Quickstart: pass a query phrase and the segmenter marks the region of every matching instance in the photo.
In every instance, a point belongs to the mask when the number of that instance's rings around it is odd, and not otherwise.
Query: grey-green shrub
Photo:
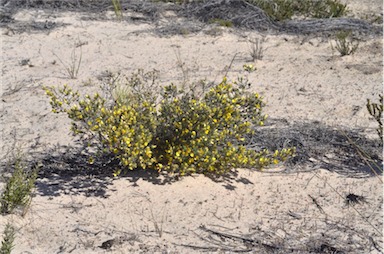
[[[35,183],[37,176],[37,169],[28,172],[24,163],[20,155],[15,159],[13,167],[14,169],[11,176],[6,180],[5,188],[2,193],[0,199],[0,213],[5,214],[12,213],[16,208],[20,208],[24,209],[28,206],[31,199],[31,193]]]
[[[15,234],[15,230],[13,226],[9,223],[7,223],[3,232],[3,239],[1,243],[0,252],[0,254],[10,254],[12,250],[14,247]]]
[[[332,18],[341,17],[345,15],[348,11],[347,5],[342,3],[338,0],[272,0],[246,0],[250,3],[260,8],[275,21],[279,21],[290,20],[294,16],[302,16],[312,18]]]

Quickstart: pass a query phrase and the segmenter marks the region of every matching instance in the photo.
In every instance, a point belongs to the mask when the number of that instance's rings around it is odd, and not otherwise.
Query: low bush
[[[28,172],[25,164],[20,156],[18,156],[13,163],[13,171],[10,177],[6,181],[5,189],[3,191],[1,195],[0,202],[0,214],[6,214],[11,213],[17,208],[22,208],[24,214],[24,210],[28,207],[31,199],[31,193],[35,183],[37,176],[37,169],[30,172]]]
[[[189,89],[179,89],[174,85],[164,87],[161,93],[150,93],[151,89],[144,89],[145,85],[144,79],[138,78],[142,73],[122,83],[113,82],[112,96],[101,97],[98,93],[92,96],[86,95],[82,98],[79,93],[66,86],[60,89],[46,88],[46,93],[50,97],[53,113],[65,112],[72,121],[72,132],[100,152],[111,154],[119,161],[121,166],[128,169],[147,168],[166,171],[182,175],[196,173],[220,175],[236,167],[261,168],[285,160],[294,153],[294,149],[288,148],[271,152],[266,150],[258,150],[250,149],[247,145],[246,135],[255,135],[255,127],[263,125],[267,117],[261,113],[264,103],[259,95],[248,91],[249,84],[242,79],[235,82],[229,82],[225,77],[220,84],[207,88],[205,83]],[[201,92],[201,96],[197,95],[197,90]],[[113,173],[120,174],[120,169]]]
[[[347,5],[342,3],[338,0],[271,0],[247,0],[247,1],[263,10],[268,15],[275,21],[282,21],[291,19],[294,16],[300,16],[312,18],[332,18],[341,17],[345,15],[348,11]]]

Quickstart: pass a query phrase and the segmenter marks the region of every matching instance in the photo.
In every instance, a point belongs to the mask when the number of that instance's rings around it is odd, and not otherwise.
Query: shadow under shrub
[[[156,76],[154,72],[146,73],[140,71],[122,83],[116,78],[109,84],[110,90],[109,95],[101,96],[97,92],[94,96],[86,95],[82,98],[79,93],[66,86],[60,89],[46,88],[47,94],[50,98],[53,112],[65,112],[72,121],[72,132],[80,137],[91,148],[95,148],[98,153],[112,153],[122,167],[113,172],[116,176],[125,168],[132,170],[136,168],[162,170],[180,175],[195,173],[219,175],[224,173],[235,167],[252,168],[261,168],[284,161],[293,154],[294,150],[290,148],[273,151],[248,149],[245,143],[245,136],[253,133],[256,127],[264,124],[266,116],[261,113],[264,105],[261,97],[256,93],[250,93],[247,89],[250,85],[241,78],[236,82],[228,82],[226,78],[219,84],[209,88],[204,84],[186,89],[179,89],[173,85],[164,87],[161,93],[157,93],[155,87]]]

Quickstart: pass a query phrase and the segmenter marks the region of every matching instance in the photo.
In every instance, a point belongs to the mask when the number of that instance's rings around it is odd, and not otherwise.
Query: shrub
[[[307,17],[314,18],[332,18],[344,16],[348,11],[347,5],[341,3],[337,0],[272,0],[247,0],[252,4],[257,6],[273,19],[276,21],[282,21],[291,19],[294,15]]]
[[[250,0],[247,2],[249,2],[263,10],[266,14],[276,21],[281,21],[289,19],[294,15],[297,10],[293,1],[281,0]]]
[[[322,1],[313,1],[312,4],[313,4],[310,8],[311,17],[316,18],[335,18],[345,16],[348,12],[349,11],[346,4],[339,3],[341,2],[337,0],[328,0],[324,1],[320,0]]]
[[[35,183],[37,176],[37,170],[33,170],[32,172],[27,172],[26,167],[22,160],[21,156],[18,156],[14,162],[14,170],[12,174],[6,182],[5,189],[2,193],[0,203],[1,201],[0,213],[5,214],[12,213],[16,208],[21,207],[24,211],[29,204],[31,199],[31,193]]]
[[[132,170],[137,168],[163,170],[182,175],[194,173],[199,173],[219,175],[235,167],[255,167],[260,168],[284,160],[294,153],[293,149],[284,149],[280,151],[270,152],[266,150],[257,151],[247,148],[245,136],[254,134],[254,128],[263,124],[266,116],[261,113],[264,106],[262,99],[258,94],[247,92],[248,84],[241,79],[237,82],[228,82],[226,78],[219,84],[212,87],[201,96],[197,96],[196,87],[188,90],[180,90],[174,85],[164,87],[162,93],[156,96],[150,93],[144,94],[134,88],[143,84],[136,82],[142,80],[135,78],[136,83],[128,80],[123,91],[123,95],[115,96],[109,101],[98,94],[91,96],[87,95],[83,98],[66,85],[62,89],[46,88],[46,92],[51,99],[53,112],[65,112],[72,121],[72,132],[76,135],[81,135],[81,139],[87,139],[88,145],[96,146],[100,152],[113,153],[122,166]],[[155,101],[161,101],[157,106]],[[120,169],[114,173],[120,174]],[[130,99],[116,99],[121,97]]]

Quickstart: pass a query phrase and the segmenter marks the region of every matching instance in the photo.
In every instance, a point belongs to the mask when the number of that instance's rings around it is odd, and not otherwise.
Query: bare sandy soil
[[[113,12],[96,13],[30,9],[20,9],[12,15],[15,22],[1,26],[2,70],[0,120],[2,136],[0,159],[4,162],[19,148],[30,161],[39,161],[42,167],[32,202],[25,216],[18,214],[2,216],[0,222],[1,233],[7,222],[11,222],[17,230],[14,253],[231,253],[240,252],[263,253],[383,253],[383,193],[382,174],[374,175],[345,140],[339,141],[341,129],[368,149],[381,153],[376,132],[376,124],[365,108],[367,98],[377,102],[383,83],[383,41],[381,35],[367,35],[359,38],[359,47],[355,54],[343,57],[331,46],[335,43],[332,37],[263,33],[233,28],[226,28],[210,25],[195,33],[185,30],[178,34],[161,36],[158,27],[180,19],[170,12],[164,13],[158,22],[149,22],[139,14],[127,11],[123,21],[117,21]],[[110,173],[94,174],[76,154],[71,154],[71,147],[76,147],[75,139],[69,132],[70,123],[66,116],[51,113],[49,101],[42,87],[68,84],[84,92],[95,91],[104,80],[107,72],[128,74],[140,69],[160,71],[160,84],[180,83],[186,80],[190,82],[206,79],[218,83],[227,72],[230,80],[244,74],[252,84],[252,89],[263,96],[267,104],[265,111],[272,121],[259,131],[272,144],[288,142],[298,146],[299,161],[263,171],[236,169],[226,178],[215,180],[199,175],[189,176],[174,182],[148,172],[130,172],[120,178],[113,178]],[[382,1],[350,1],[351,17],[382,17]],[[250,40],[265,37],[262,60],[253,61],[250,52]],[[76,79],[70,79],[65,66],[70,66],[72,59],[78,61],[81,54],[81,65]],[[257,70],[249,74],[243,71],[243,64],[254,64]],[[361,202],[351,203],[351,194],[365,197]],[[7,170],[3,163],[3,172]]]

